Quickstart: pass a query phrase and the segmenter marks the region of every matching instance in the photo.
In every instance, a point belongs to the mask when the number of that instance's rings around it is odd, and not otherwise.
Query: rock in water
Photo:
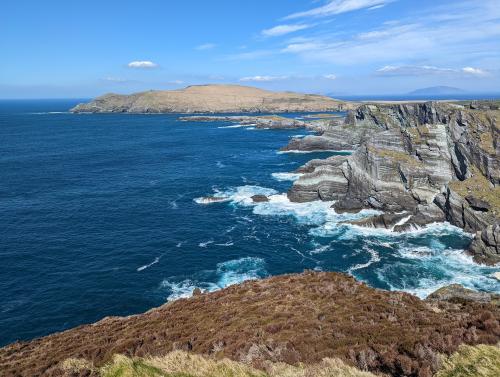
[[[260,194],[256,194],[258,195],[254,195],[250,198],[252,199],[254,203],[268,202],[269,200],[267,196]]]
[[[475,237],[470,246],[469,251],[474,257],[475,261],[486,264],[493,265],[500,262],[500,223],[487,226],[485,229],[476,233]]]
[[[430,294],[426,299],[428,301],[454,301],[458,300],[463,301],[470,301],[482,303],[489,303],[493,301],[495,304],[499,298],[500,300],[500,295],[493,294],[485,292],[480,292],[465,288],[459,284],[453,284],[448,286],[443,287]]]

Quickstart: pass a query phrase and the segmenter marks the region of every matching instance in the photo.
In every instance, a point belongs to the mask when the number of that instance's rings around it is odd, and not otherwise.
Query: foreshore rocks
[[[288,194],[290,200],[300,202],[312,200],[335,200],[334,209],[338,212],[354,212],[367,208],[383,211],[383,215],[354,222],[358,225],[383,228],[399,231],[416,229],[430,223],[445,220],[472,233],[477,233],[470,250],[476,261],[491,263],[500,262],[498,255],[499,239],[492,230],[500,218],[500,128],[498,123],[500,111],[484,106],[479,110],[467,104],[439,103],[424,103],[364,105],[347,113],[344,124],[333,124],[319,136],[291,141],[287,148],[342,150],[340,149],[355,149],[351,156],[338,156],[322,160],[313,160],[297,171],[305,173],[294,183]]]
[[[274,115],[256,116],[211,116],[206,115],[202,116],[183,116],[178,119],[182,121],[207,122],[212,122],[216,121],[229,122],[241,125],[252,126],[264,129],[293,129],[307,127],[305,122],[291,118]]]

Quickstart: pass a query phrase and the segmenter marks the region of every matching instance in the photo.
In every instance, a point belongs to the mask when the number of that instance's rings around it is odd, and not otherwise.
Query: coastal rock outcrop
[[[396,230],[411,230],[432,222],[446,220],[470,232],[479,232],[470,250],[478,261],[497,261],[498,240],[487,228],[500,220],[500,128],[498,123],[500,111],[489,108],[479,110],[474,106],[464,104],[428,103],[364,105],[347,113],[344,125],[331,126],[336,132],[326,131],[320,137],[328,139],[324,145],[337,147],[343,133],[350,136],[343,137],[357,149],[349,157],[333,158],[308,164],[302,169],[304,173],[294,184],[288,194],[291,201],[324,200],[336,200],[334,207],[337,212],[356,211],[366,207],[384,211],[385,215],[361,221],[359,225],[389,228]],[[350,128],[358,131],[348,134]]]
[[[302,121],[290,118],[274,115],[265,115],[261,116],[183,116],[178,119],[182,121],[207,122],[211,122],[218,121],[236,123],[242,125],[253,126],[257,128],[270,129],[293,129],[306,127],[309,125]]]
[[[129,95],[107,94],[97,98],[87,103],[82,103],[70,110],[75,113],[85,112],[90,113],[257,113],[342,111],[355,107],[351,103],[335,100],[329,97],[319,95],[303,94],[288,92],[273,92],[251,87],[235,85],[194,85],[183,89],[164,91],[148,91]]]

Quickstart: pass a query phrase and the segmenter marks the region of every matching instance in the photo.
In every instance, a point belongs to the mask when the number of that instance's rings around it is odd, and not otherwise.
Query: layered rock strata
[[[383,105],[364,105],[347,113],[344,125],[332,125],[332,130],[323,132],[327,149],[344,150],[346,141],[356,148],[353,154],[347,157],[335,157],[309,164],[304,167],[305,173],[295,182],[288,195],[291,200],[300,202],[312,200],[337,200],[333,207],[338,211],[355,211],[365,208],[374,208],[388,213],[380,217],[361,221],[363,225],[388,228],[399,231],[415,229],[427,223],[445,220],[470,232],[478,232],[470,250],[478,262],[495,263],[500,261],[497,225],[500,217],[500,124],[500,110],[461,104],[433,103],[413,104]]]

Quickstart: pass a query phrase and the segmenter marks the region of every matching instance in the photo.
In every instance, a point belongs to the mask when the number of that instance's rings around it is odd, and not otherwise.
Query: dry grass
[[[216,360],[180,351],[175,351],[161,357],[147,358],[131,358],[121,355],[116,355],[111,363],[101,368],[101,377],[231,377],[376,377],[372,373],[361,371],[344,363],[340,360],[328,358],[319,363],[310,366],[302,365],[294,366],[283,363],[276,363],[268,362],[264,367],[265,371],[256,369],[242,363],[232,361],[228,359]]]
[[[500,348],[496,346],[479,345],[474,347],[468,346],[461,346],[458,351],[448,358],[443,361],[443,365],[441,369],[436,375],[435,377],[496,377],[500,376]]]
[[[386,149],[381,149],[372,147],[368,147],[368,151],[380,157],[385,158],[391,160],[395,162],[409,165],[413,167],[423,167],[423,163],[414,157],[409,155],[408,153],[397,151]]]

